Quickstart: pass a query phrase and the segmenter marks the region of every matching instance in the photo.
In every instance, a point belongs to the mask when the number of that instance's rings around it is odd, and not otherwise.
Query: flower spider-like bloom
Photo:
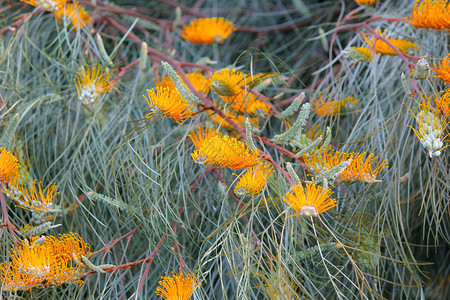
[[[378,167],[373,168],[371,164],[379,157],[374,157],[374,154],[369,154],[365,159],[366,152],[362,153],[346,153],[337,151],[333,153],[333,149],[329,148],[322,153],[315,153],[312,155],[304,158],[305,163],[316,175],[321,176],[325,175],[334,168],[343,163],[348,162],[346,167],[334,174],[332,179],[338,181],[358,181],[370,183],[379,182],[376,178],[377,174],[383,169],[388,167],[387,162],[383,161]]]
[[[371,49],[367,47],[351,47],[343,51],[340,51],[343,53],[345,58],[348,58],[354,60],[352,61],[361,62],[369,62],[373,60],[373,54]]]
[[[19,177],[20,175],[20,165],[16,157],[8,151],[5,149],[0,147],[0,185],[9,182],[13,181]]]
[[[246,173],[240,177],[238,182],[235,187],[234,191],[236,195],[241,196],[252,195],[256,195],[260,193],[264,190],[266,186],[266,182],[274,172],[269,163],[261,163],[247,169]]]
[[[201,93],[205,95],[208,94],[210,88],[210,84],[208,80],[201,72],[196,72],[192,73],[186,74],[187,77],[195,89]],[[176,87],[174,83],[171,78],[167,76],[158,83],[156,85],[159,87],[166,87],[172,89],[176,89]]]
[[[215,72],[210,80],[210,83],[215,92],[219,95],[224,96],[234,96],[239,94],[242,90],[241,86],[245,84],[245,75],[241,72],[234,70],[227,69],[223,69],[223,70]]]
[[[316,186],[316,184],[307,184],[305,190],[301,184],[299,184],[292,187],[293,193],[288,192],[283,198],[284,201],[294,209],[297,213],[287,217],[291,217],[299,215],[306,216],[317,216],[322,213],[336,206],[336,202],[335,199],[328,199],[332,192],[328,187],[325,191],[321,186]]]
[[[56,11],[63,7],[64,5],[68,0],[20,0],[33,6],[37,6],[46,11],[47,11],[51,12]]]
[[[63,8],[59,9],[54,13],[56,13],[56,17],[64,22],[66,20],[71,23],[74,29],[76,30],[80,29],[88,24],[91,20],[91,18],[89,14],[85,11],[83,7],[77,4],[66,4]]]
[[[355,0],[355,1],[357,4],[368,5],[368,6],[372,5],[378,1],[379,0]]]
[[[111,73],[106,72],[98,63],[95,67],[91,68],[87,66],[81,68],[81,70],[77,72],[75,79],[76,86],[78,94],[78,99],[85,104],[93,104],[98,96],[103,93],[106,93],[114,89],[118,90],[113,86],[115,82],[110,80]]]
[[[188,100],[184,99],[178,91],[174,89],[156,87],[156,94],[154,90],[147,90],[148,98],[144,95],[145,100],[146,99],[151,111],[145,118],[151,118],[155,114],[160,114],[166,117],[174,119],[177,123],[182,124],[182,120],[191,116],[194,113],[191,111],[192,105],[189,107]]]
[[[215,18],[198,18],[190,21],[189,26],[183,26],[182,33],[182,38],[192,43],[201,44],[209,44],[218,43],[222,44],[227,37],[236,30],[233,23],[226,19],[221,17],[221,18],[213,17]]]
[[[228,122],[228,119],[222,118],[219,114],[215,113],[214,113],[210,115],[211,120],[215,123],[228,130],[234,132],[235,128]],[[232,110],[224,110],[223,112],[230,120],[239,125],[244,126],[246,117],[243,115],[238,115]],[[260,126],[258,118],[254,117],[249,117],[250,121],[252,125],[252,127],[258,129]]]
[[[422,0],[419,5],[419,1],[416,1],[414,6],[413,11],[410,16],[407,20],[411,25],[417,28],[421,28],[443,30],[450,30],[450,3],[445,0]]]
[[[209,166],[214,166],[222,168],[230,168],[234,170],[251,167],[259,162],[258,151],[250,151],[246,141],[242,142],[232,137],[221,135],[217,135],[205,140],[204,141],[199,149],[194,151],[191,155],[195,162]]]
[[[210,127],[199,127],[195,130],[192,130],[190,134],[188,135],[193,143],[195,147],[197,150],[201,148],[204,142],[210,138],[217,135],[221,135],[221,133],[217,131]]]
[[[450,88],[448,88],[439,98],[436,102],[438,102],[436,104],[442,114],[446,116],[448,118],[450,118]]]
[[[255,95],[242,90],[240,93],[234,96],[224,96],[223,98],[224,102],[229,103],[232,109],[237,113],[242,114],[246,113],[251,116],[267,116],[270,111],[270,106],[263,102],[257,99]]]
[[[60,285],[67,282],[82,284],[84,282],[80,278],[84,271],[80,264],[79,257],[90,255],[90,246],[84,242],[84,240],[77,235],[72,233],[61,235],[59,240],[54,236],[42,237],[32,237],[31,241],[25,240],[22,241],[22,246],[16,246],[11,251],[11,262],[5,262],[0,265],[0,280],[2,283],[2,289],[6,291],[11,291],[31,289],[33,287],[52,287]]]
[[[428,151],[430,158],[441,155],[442,150],[448,146],[444,146],[444,143],[449,135],[443,136],[446,127],[449,123],[449,119],[446,115],[442,115],[438,109],[431,110],[427,103],[419,103],[419,109],[415,108],[416,112],[415,114],[410,108],[410,115],[412,115],[417,123],[417,127],[408,126],[414,130],[414,132],[421,142],[422,146]]]
[[[405,40],[401,39],[387,38],[386,33],[382,34],[380,30],[376,32],[385,38],[395,47],[401,52],[405,54],[410,54],[419,49],[419,48],[415,43]],[[369,40],[366,36],[362,36],[365,40],[370,46],[370,47],[374,49],[376,53],[379,53],[383,55],[397,55],[397,52],[394,51],[394,49],[382,40],[378,39],[373,40],[375,39]]]
[[[156,294],[166,300],[188,300],[191,296],[193,294],[194,288],[200,285],[200,282],[197,282],[198,276],[193,274],[188,271],[187,275],[184,274],[180,267],[179,274],[173,271],[172,277],[168,276],[162,276],[161,278],[162,280],[158,283],[163,287],[157,287]]]
[[[340,100],[334,100],[325,102],[322,97],[319,93],[319,99],[315,99],[313,102],[317,114],[323,116],[327,117],[331,116],[335,116],[337,115],[346,108],[352,109],[356,107],[358,100],[351,96]]]
[[[430,68],[436,75],[431,75],[431,77],[439,78],[440,80],[445,82],[445,84],[450,84],[450,54],[448,54],[438,65],[434,64],[434,68]]]

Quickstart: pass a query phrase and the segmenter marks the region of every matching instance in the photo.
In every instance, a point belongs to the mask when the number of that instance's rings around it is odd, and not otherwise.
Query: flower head
[[[428,151],[430,158],[440,155],[443,149],[449,145],[444,146],[444,143],[448,135],[444,136],[445,127],[449,124],[449,119],[446,115],[442,115],[438,109],[431,110],[427,102],[424,102],[419,105],[419,109],[415,108],[416,112],[415,114],[410,108],[410,113],[417,122],[417,127],[408,126],[414,130],[414,132],[421,142],[422,146]]]
[[[118,90],[113,86],[115,82],[110,80],[111,73],[109,73],[103,69],[97,64],[95,67],[91,68],[87,66],[81,68],[81,70],[77,72],[75,79],[76,86],[78,94],[78,99],[85,104],[93,104],[98,96],[103,93],[106,93],[114,89]]]
[[[410,54],[420,48],[414,43],[406,40],[400,39],[388,38],[386,33],[382,34],[380,30],[376,32],[387,40],[402,53]],[[366,41],[370,46],[370,47],[374,49],[376,53],[379,53],[383,55],[397,55],[397,52],[394,51],[394,49],[382,40],[378,39],[374,39],[369,40],[367,37],[363,36]]]
[[[255,195],[259,194],[266,186],[266,182],[274,172],[269,163],[260,163],[256,165],[247,169],[246,173],[240,177],[238,182],[235,187],[234,191],[238,196]]]
[[[382,169],[387,168],[387,164],[386,160],[374,168],[371,166],[378,157],[374,157],[374,154],[369,154],[365,159],[366,152],[362,153],[347,153],[335,151],[334,154],[332,149],[329,148],[322,153],[317,152],[310,156],[304,158],[305,164],[318,176],[324,175],[331,170],[344,162],[348,162],[346,168],[342,169],[338,173],[334,175],[333,180],[340,181],[358,181],[370,183],[379,182],[376,178],[377,175]]]
[[[424,0],[422,1],[416,1],[414,6],[413,11],[410,16],[407,20],[411,25],[417,28],[421,28],[443,30],[450,30],[450,3],[445,0]]]
[[[0,147],[0,185],[9,182],[13,181],[19,177],[20,175],[20,165],[17,159],[17,158],[4,148]]]
[[[216,113],[214,113],[209,115],[212,121],[217,124],[226,129],[233,132],[235,131],[235,129],[228,121],[228,119],[223,118],[223,117]],[[234,112],[234,110],[224,110],[223,112],[225,116],[229,118],[230,120],[239,125],[244,126],[245,122],[246,116],[242,115],[239,115]],[[250,121],[252,125],[252,127],[258,129],[260,126],[258,118],[254,117],[249,117]]]
[[[145,100],[146,99],[151,111],[145,118],[151,118],[155,114],[160,114],[166,117],[174,119],[177,123],[181,124],[183,119],[190,117],[194,113],[191,111],[192,105],[190,107],[187,100],[182,98],[181,94],[177,90],[168,88],[156,87],[156,94],[154,90],[147,90],[148,98],[144,95]]]
[[[321,186],[316,186],[316,184],[306,184],[306,189],[304,189],[302,185],[299,184],[292,187],[293,193],[288,192],[283,198],[284,201],[294,209],[297,213],[287,218],[299,215],[306,216],[317,216],[322,213],[336,206],[336,202],[335,199],[328,199],[332,192],[328,187],[325,191]]]
[[[379,0],[354,0],[357,4],[368,5],[368,6],[372,5],[378,1]]]
[[[210,80],[211,85],[214,90],[218,95],[225,96],[234,96],[239,94],[242,90],[241,86],[245,84],[245,75],[241,72],[234,70],[227,69],[223,69],[223,70],[215,72]]]
[[[437,98],[436,104],[441,113],[442,114],[446,116],[448,118],[450,118],[450,88],[447,88],[442,94],[441,96],[439,92],[439,99],[437,96],[436,100]]]
[[[208,80],[201,72],[195,72],[193,73],[186,74],[186,75],[190,82],[196,90],[203,94],[208,94],[210,88],[210,84]],[[163,78],[160,82],[156,84],[159,87],[166,87],[172,89],[176,89],[176,87],[174,83],[171,78],[167,76],[167,77]]]
[[[83,7],[77,4],[66,4],[63,8],[56,10],[55,14],[57,18],[64,22],[66,20],[71,23],[74,29],[76,30],[80,29],[90,23],[91,19],[90,15],[85,11]]]
[[[221,133],[217,131],[210,127],[204,127],[200,126],[196,130],[192,130],[190,134],[188,135],[197,150],[201,148],[204,142],[210,138],[217,135],[221,135]]]
[[[20,0],[33,6],[38,6],[42,9],[46,11],[50,11],[51,12],[56,11],[63,7],[64,5],[68,0]]]
[[[251,167],[259,162],[258,151],[250,151],[246,141],[242,142],[228,136],[222,135],[217,135],[207,139],[202,143],[200,148],[194,151],[191,155],[195,162],[209,166],[214,166],[222,168],[230,168],[234,170]]]
[[[325,102],[322,97],[319,93],[319,99],[314,99],[313,103],[315,107],[315,110],[318,115],[329,117],[330,116],[335,116],[342,112],[346,108],[352,108],[356,107],[358,101],[354,97],[350,96],[340,100],[334,100]]]
[[[266,103],[259,100],[256,97],[253,93],[249,93],[243,90],[240,93],[234,96],[224,96],[223,98],[224,102],[230,103],[231,108],[237,113],[242,114],[247,114],[251,116],[259,116],[263,117],[268,115],[270,111],[270,107]]]
[[[187,275],[184,275],[180,267],[179,274],[173,271],[172,277],[168,276],[162,276],[161,278],[162,280],[158,282],[162,287],[157,288],[156,294],[166,300],[188,300],[193,293],[195,287],[197,287],[200,283],[197,281],[198,277],[188,271]]]
[[[445,82],[445,84],[450,84],[450,52],[438,65],[434,64],[434,68],[430,69],[437,75],[431,75],[431,77],[439,78],[440,80]]]
[[[373,60],[373,54],[371,49],[367,47],[351,47],[341,52],[343,53],[345,58],[348,58],[353,60],[357,62],[369,62]]]
[[[218,43],[222,44],[227,37],[236,30],[233,23],[226,19],[221,17],[219,18],[216,17],[212,18],[198,18],[190,21],[189,26],[183,26],[182,34],[182,38],[192,43],[203,44],[207,44]]]

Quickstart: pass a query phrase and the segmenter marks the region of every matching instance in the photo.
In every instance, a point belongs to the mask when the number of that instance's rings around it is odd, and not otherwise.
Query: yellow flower
[[[71,22],[75,30],[81,29],[83,27],[90,23],[91,19],[90,15],[84,10],[84,8],[77,4],[66,4],[63,8],[56,10],[55,15],[56,13],[56,17],[62,21],[64,21],[63,18],[69,20],[67,21]]]
[[[182,33],[182,38],[192,43],[203,44],[207,44],[218,43],[222,44],[227,37],[236,30],[233,23],[226,19],[222,17],[219,18],[216,17],[212,18],[200,18],[191,20],[188,26],[183,26]]]
[[[438,65],[434,64],[434,68],[430,69],[437,75],[431,75],[431,77],[439,78],[440,80],[445,82],[445,84],[450,84],[450,54],[448,54]]]
[[[337,151],[333,153],[333,149],[329,148],[322,153],[315,153],[311,156],[303,157],[305,163],[312,171],[318,175],[322,175],[329,171],[340,164],[347,161],[351,161],[349,165],[335,176],[334,180],[339,181],[358,181],[370,183],[379,182],[376,178],[377,174],[383,169],[388,167],[386,159],[377,167],[373,168],[371,164],[379,157],[374,157],[374,154],[370,154],[364,159],[366,152],[362,153],[346,153]]]
[[[117,88],[114,87],[115,82],[110,80],[111,73],[109,73],[103,69],[98,63],[95,67],[89,69],[89,66],[82,67],[80,71],[78,71],[75,80],[78,95],[78,99],[85,104],[91,104],[95,103],[95,100],[100,94],[105,93]]]
[[[192,130],[190,134],[188,135],[191,139],[194,145],[197,150],[201,148],[204,142],[210,138],[217,135],[221,135],[221,133],[217,131],[210,127],[205,127],[205,128],[201,126],[196,129],[196,131]]]
[[[163,287],[157,287],[156,294],[160,296],[166,300],[188,300],[193,293],[195,287],[196,287],[201,283],[197,282],[198,276],[193,274],[188,271],[186,277],[180,267],[179,275],[175,272],[172,273],[173,278],[169,276],[162,276],[161,278],[162,280],[158,283]]]
[[[414,6],[413,11],[410,16],[407,20],[411,25],[417,28],[421,28],[443,30],[450,30],[450,2],[443,0],[424,0],[422,1],[416,1]]]
[[[235,131],[235,128],[227,122],[227,120],[223,118],[218,114],[214,113],[209,115],[212,121],[217,124],[226,129],[233,132]],[[233,111],[223,111],[224,114],[232,121],[239,125],[244,126],[245,122],[246,116],[240,115],[235,115],[237,114]],[[252,125],[252,127],[257,129],[260,127],[259,120],[255,117],[250,117],[250,122]]]
[[[237,113],[242,114],[247,114],[251,116],[256,116],[263,117],[268,115],[270,111],[270,106],[263,102],[257,99],[255,95],[244,90],[243,89],[240,93],[235,96],[224,96],[223,98],[224,102],[230,103],[231,108]]]
[[[415,108],[416,114],[408,107],[410,113],[417,122],[417,127],[409,126],[414,132],[421,142],[422,146],[428,151],[430,158],[441,155],[442,150],[448,146],[444,146],[444,143],[449,135],[444,136],[445,129],[449,123],[449,118],[445,115],[441,115],[439,109],[430,110],[429,101],[425,101],[419,104],[419,109]]]
[[[197,91],[205,95],[209,93],[210,85],[208,79],[200,72],[196,72],[187,74],[186,75],[190,82]],[[176,87],[174,83],[171,78],[167,76],[158,83],[157,82],[156,86],[161,87],[166,87],[172,89],[176,89]]]
[[[379,0],[356,0],[354,1],[358,4],[368,5],[372,5],[378,1]]]
[[[351,47],[341,52],[346,56],[343,57],[348,58],[349,58],[357,62],[369,62],[373,60],[373,54],[371,49],[367,47]]]
[[[44,237],[35,237],[30,240],[23,240],[20,246],[16,246],[11,249],[11,262],[7,262],[0,264],[0,278],[3,290],[12,291],[30,289],[33,287],[53,287],[68,282],[81,284],[84,281],[80,279],[84,271],[80,264],[80,260],[81,256],[89,255],[90,246],[83,241],[78,235],[72,233],[61,235],[61,241],[52,236]]]
[[[46,190],[43,190],[40,181],[37,188],[35,180],[29,188],[26,184],[18,183],[20,182],[16,181],[11,184],[10,188],[5,190],[11,197],[20,204],[16,206],[42,214],[60,211],[60,207],[54,203],[54,197],[58,194],[57,190],[57,186],[53,183],[48,186]]]
[[[326,102],[325,102],[322,97],[320,93],[319,95],[319,99],[315,99],[313,102],[317,114],[323,116],[329,117],[330,116],[335,116],[339,114],[345,107],[355,107],[357,104],[357,99],[353,98],[352,96],[339,100],[334,100]]]
[[[241,196],[252,195],[256,195],[260,193],[264,190],[266,186],[266,182],[274,172],[269,163],[260,163],[257,165],[247,169],[246,173],[240,177],[238,182],[235,187],[234,191],[236,195]]]
[[[436,102],[438,102],[436,104],[442,114],[446,115],[447,118],[450,118],[450,88],[449,88],[444,92],[443,92],[442,96],[439,97]]]
[[[241,86],[245,84],[245,75],[241,72],[235,70],[225,69],[220,70],[222,71],[217,71],[213,74],[211,80],[210,78],[210,83],[213,89],[218,95],[225,96],[234,96],[240,93],[242,90]]]
[[[419,48],[415,43],[401,39],[387,38],[386,33],[382,34],[380,30],[376,32],[385,38],[397,48],[401,52],[405,54],[410,54],[415,51],[419,49]],[[370,41],[366,36],[362,36],[369,45],[372,49],[372,46],[377,54],[378,53],[385,55],[397,55],[393,48],[391,48],[388,44],[378,38],[375,42],[373,37]]]
[[[51,12],[56,11],[63,7],[63,5],[69,0],[20,0],[33,6],[38,6],[42,9],[46,11],[50,11]]]
[[[13,181],[19,177],[20,175],[20,165],[16,157],[10,153],[10,152],[5,149],[0,147],[0,185],[9,182]]]
[[[328,187],[325,191],[321,186],[316,186],[316,184],[306,184],[306,189],[303,189],[303,185],[299,184],[292,187],[293,194],[289,192],[282,199],[298,213],[287,217],[291,217],[299,215],[306,216],[317,216],[322,213],[336,206],[336,202],[335,199],[328,199],[332,192]]]
[[[154,90],[147,90],[148,98],[144,95],[145,100],[146,99],[151,111],[145,118],[151,118],[155,114],[160,114],[166,117],[174,119],[177,123],[182,124],[182,120],[191,116],[194,113],[191,111],[192,105],[190,107],[187,100],[182,98],[181,94],[177,90],[168,88],[156,87],[156,94]]]
[[[259,154],[258,150],[250,151],[246,141],[242,142],[228,136],[216,135],[204,141],[199,149],[195,150],[191,155],[194,161],[201,164],[223,168],[227,167],[235,170],[250,167],[258,163],[259,159],[258,154]]]

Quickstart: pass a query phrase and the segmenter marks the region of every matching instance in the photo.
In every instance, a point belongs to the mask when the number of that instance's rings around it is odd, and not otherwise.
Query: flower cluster
[[[145,118],[150,118],[154,115],[162,115],[168,118],[174,119],[177,123],[181,124],[183,120],[189,117],[193,114],[192,110],[192,105],[189,105],[188,100],[184,99],[178,91],[174,89],[160,87],[156,87],[156,94],[154,90],[147,90],[148,98],[144,95],[145,100],[146,99],[151,111]]]
[[[16,157],[10,153],[10,152],[5,149],[0,147],[0,185],[6,183],[13,181],[19,177],[20,175],[20,165]]]
[[[274,172],[272,168],[269,163],[260,163],[256,165],[247,169],[245,174],[239,177],[239,180],[234,189],[235,194],[239,196],[256,195],[260,193],[264,190],[266,186],[266,182]]]
[[[438,64],[434,63],[434,68],[430,69],[437,75],[431,75],[431,77],[439,78],[442,82],[443,80],[445,84],[450,84],[450,54],[449,54]]]
[[[376,32],[388,41],[401,52],[405,54],[411,54],[420,48],[414,43],[406,40],[400,39],[388,38],[386,33],[382,34],[380,30]],[[397,52],[389,45],[384,41],[380,39],[375,38],[369,39],[363,35],[364,38],[371,48],[373,48],[375,52],[384,55],[397,55]]]
[[[422,1],[416,0],[413,10],[410,16],[407,20],[411,25],[417,28],[421,28],[443,30],[450,31],[450,3],[445,0],[424,0]]]
[[[335,199],[328,199],[333,192],[328,188],[326,189],[313,183],[311,184],[306,184],[305,190],[302,185],[298,184],[292,187],[293,193],[289,192],[284,196],[283,200],[294,209],[297,213],[288,217],[300,215],[305,216],[317,216],[322,213],[336,206],[336,202]]]
[[[210,44],[217,43],[222,44],[226,38],[236,30],[233,23],[228,20],[224,18],[200,18],[191,20],[188,26],[183,26],[182,34],[182,38],[192,43],[203,44]]]
[[[208,94],[210,88],[210,84],[209,82],[204,75],[200,72],[195,72],[191,73],[185,74],[190,82],[194,88],[198,91],[203,94]],[[170,77],[167,76],[157,83],[157,87],[168,88],[172,90],[176,89],[176,87],[173,81]]]
[[[75,80],[79,100],[86,105],[95,103],[96,99],[100,94],[105,93],[117,88],[114,87],[115,82],[110,80],[112,74],[103,69],[98,63],[95,67],[91,68],[87,66],[82,67],[77,73]]]
[[[351,96],[338,100],[334,100],[325,102],[322,97],[319,93],[319,99],[314,99],[313,103],[315,107],[315,110],[318,115],[329,117],[330,116],[335,116],[339,114],[344,110],[350,110],[355,108],[358,102],[355,98]]]
[[[166,300],[188,300],[191,296],[193,294],[194,288],[200,285],[200,283],[198,280],[198,276],[193,274],[188,271],[187,275],[184,274],[180,267],[179,274],[173,271],[172,277],[168,276],[162,276],[161,278],[162,280],[158,283],[163,287],[157,287],[156,294]]]

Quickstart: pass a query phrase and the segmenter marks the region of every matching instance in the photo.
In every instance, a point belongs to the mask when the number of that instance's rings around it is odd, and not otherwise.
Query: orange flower
[[[103,93],[106,93],[114,89],[118,90],[113,86],[115,82],[110,80],[111,73],[109,73],[103,69],[98,63],[95,67],[91,68],[88,66],[83,66],[79,72],[78,70],[75,80],[78,95],[78,99],[85,104],[93,104],[98,96]]]
[[[306,216],[317,216],[322,213],[336,206],[336,202],[335,199],[328,199],[332,192],[328,187],[325,191],[321,186],[316,186],[316,184],[306,184],[306,191],[301,184],[299,184],[292,187],[293,193],[288,192],[283,198],[284,201],[294,209],[297,213],[287,217],[291,217],[299,215]]]
[[[369,5],[367,6],[372,5],[378,1],[379,0],[356,0],[354,1],[358,4]]]
[[[210,127],[199,127],[195,130],[192,130],[190,134],[188,135],[191,139],[194,145],[197,150],[201,148],[204,142],[210,138],[217,135],[221,135],[221,133],[217,131]]]
[[[223,98],[224,102],[231,103],[231,107],[236,113],[243,114],[247,114],[251,116],[260,116],[262,117],[267,115],[270,111],[270,106],[263,102],[257,99],[255,95],[244,90],[243,89],[240,93],[235,96],[224,96]]]
[[[191,111],[192,105],[190,107],[187,100],[182,98],[181,94],[176,90],[167,88],[157,87],[155,93],[154,89],[150,90],[147,90],[148,98],[144,95],[145,100],[146,99],[151,111],[145,118],[151,118],[155,114],[160,114],[166,117],[174,119],[177,123],[182,124],[181,120],[189,117],[194,113]]]
[[[379,29],[377,33],[384,37],[395,47],[402,53],[409,54],[415,50],[418,50],[419,48],[415,43],[401,39],[387,38],[386,32],[383,35]],[[374,39],[369,40],[364,34],[363,37],[368,44],[369,44],[371,48],[373,47],[376,53],[379,53],[385,55],[397,55],[393,48],[383,41],[379,39]]]
[[[169,276],[162,276],[161,278],[162,280],[158,283],[163,287],[157,287],[156,295],[160,296],[166,300],[188,300],[191,296],[193,294],[194,288],[200,285],[200,283],[195,281],[197,281],[198,277],[188,271],[186,277],[180,267],[179,275],[175,272],[172,273],[173,278]]]
[[[269,163],[260,163],[255,166],[248,168],[245,174],[240,177],[238,182],[235,187],[234,191],[236,195],[242,196],[251,195],[256,195],[260,193],[264,190],[266,186],[266,182],[274,172]]]
[[[0,147],[0,185],[9,182],[13,181],[19,177],[20,175],[20,166],[18,161],[17,158],[8,151],[5,149]]]
[[[325,102],[322,97],[320,93],[319,95],[319,99],[315,99],[313,102],[314,106],[315,106],[316,112],[319,115],[328,117],[331,116],[335,116],[339,114],[345,107],[350,106],[355,107],[357,104],[357,99],[353,98],[352,96],[339,100],[334,100],[326,102]]]
[[[227,69],[223,69],[223,70],[215,72],[210,80],[211,85],[214,90],[218,95],[225,96],[234,96],[239,94],[242,90],[241,86],[245,84],[245,75],[241,72],[234,70]]]
[[[210,85],[208,79],[200,72],[195,72],[193,73],[186,74],[186,75],[190,82],[196,90],[203,94],[208,94],[210,87]],[[160,82],[155,85],[158,87],[166,87],[172,89],[176,89],[176,87],[174,83],[171,78],[168,76],[164,78]]]
[[[431,75],[431,77],[439,78],[440,80],[445,82],[445,84],[450,84],[450,52],[438,65],[434,64],[434,68],[430,69],[437,75]]]
[[[56,11],[63,7],[63,5],[69,0],[20,0],[33,6],[38,6],[42,9],[51,12]]]
[[[195,150],[191,155],[195,162],[209,166],[224,168],[228,167],[234,170],[251,167],[259,162],[259,151],[250,151],[246,141],[242,142],[228,136],[216,135],[204,141],[199,149]]]
[[[63,8],[56,10],[55,14],[57,18],[63,21],[64,21],[63,18],[65,18],[70,22],[71,22],[75,30],[81,29],[83,27],[90,23],[91,19],[90,15],[84,10],[84,8],[77,4],[66,4]]]
[[[447,116],[447,118],[450,118],[450,88],[448,88],[439,98],[436,102],[438,102],[436,104],[439,109],[441,113]]]
[[[450,30],[450,2],[443,0],[424,0],[422,1],[416,1],[414,6],[413,11],[410,16],[407,20],[411,25],[417,28],[421,28],[443,30]]]
[[[203,44],[207,44],[218,43],[222,44],[227,37],[236,30],[233,23],[226,19],[221,17],[221,18],[213,17],[215,18],[200,18],[191,20],[188,26],[183,26],[182,33],[182,38],[192,43]]]
[[[224,128],[230,131],[235,131],[235,129],[227,120],[227,119],[222,118],[219,114],[215,113],[211,114],[210,113],[211,120],[219,125]],[[233,111],[226,111],[226,110],[222,112],[232,121],[239,125],[244,126],[246,117],[242,115],[238,115]],[[249,118],[253,128],[259,128],[260,126],[259,121],[256,117],[251,117]]]
[[[318,175],[322,175],[342,163],[351,160],[350,164],[343,170],[335,176],[334,180],[341,181],[358,181],[371,183],[380,181],[376,179],[377,174],[383,169],[388,167],[387,162],[383,161],[378,167],[372,168],[372,163],[379,157],[374,157],[374,154],[370,154],[364,159],[366,152],[362,153],[345,153],[336,151],[334,154],[332,149],[329,148],[321,154],[319,153],[315,153],[311,156],[303,157],[306,165],[315,173]]]

